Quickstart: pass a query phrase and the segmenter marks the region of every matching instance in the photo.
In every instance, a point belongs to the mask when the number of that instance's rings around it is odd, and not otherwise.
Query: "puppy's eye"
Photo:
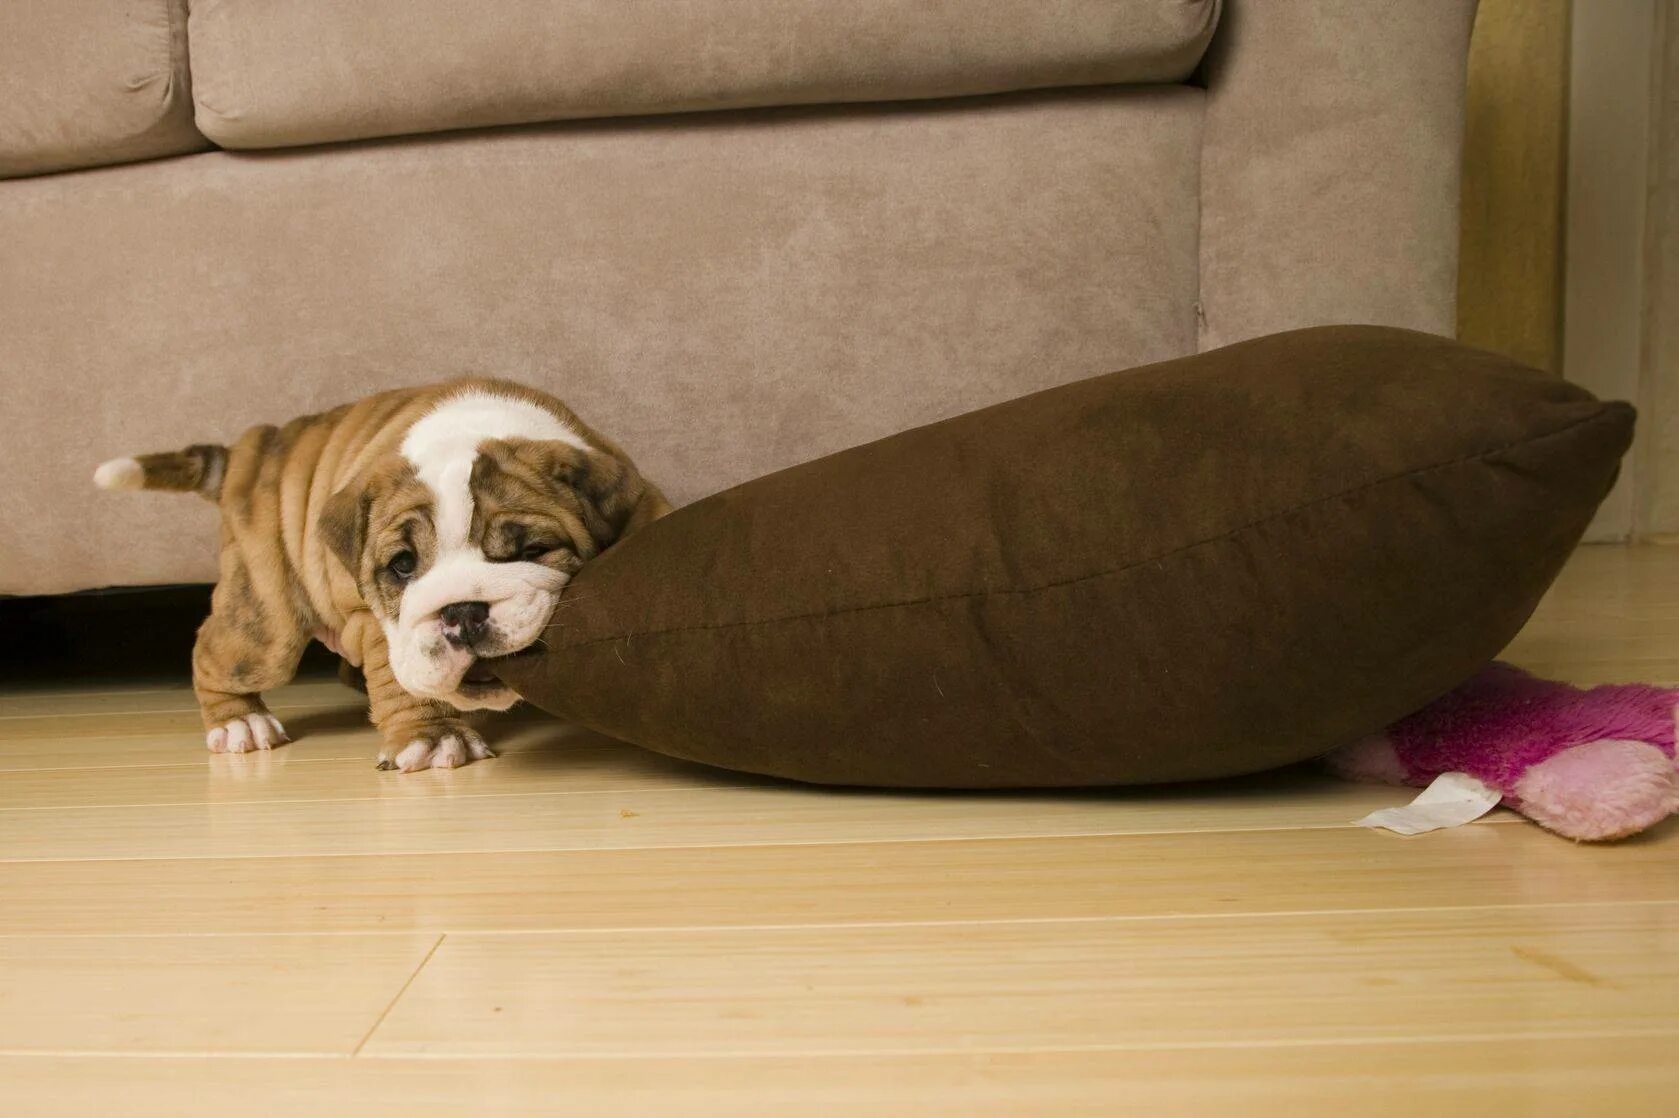
[[[396,553],[386,564],[388,571],[397,578],[405,581],[413,576],[417,563],[415,555],[411,552],[406,550]]]
[[[524,561],[538,561],[553,549],[550,545],[539,542],[533,542],[525,545],[519,554],[519,558]]]

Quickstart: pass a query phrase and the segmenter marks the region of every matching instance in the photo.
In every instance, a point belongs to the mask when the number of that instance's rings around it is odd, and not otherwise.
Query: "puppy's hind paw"
[[[409,773],[428,768],[445,769],[460,767],[474,760],[492,758],[495,754],[477,733],[463,725],[449,725],[420,730],[410,741],[399,747],[387,746],[380,754],[375,767],[381,770],[398,770]]]
[[[280,721],[267,712],[253,712],[210,729],[206,735],[206,747],[213,753],[242,753],[254,750],[268,750],[291,741]]]

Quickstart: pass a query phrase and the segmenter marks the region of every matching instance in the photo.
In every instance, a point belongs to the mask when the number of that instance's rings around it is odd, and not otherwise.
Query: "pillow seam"
[[[1225,541],[1283,519],[1390,484],[1477,462],[1488,462],[1501,455],[1571,433],[1614,413],[1615,408],[1605,405],[1591,415],[1555,430],[1449,461],[1413,468],[1274,512],[1210,536],[1181,545],[1171,550],[1109,568],[1064,578],[1034,586],[1011,588],[987,588],[774,617],[627,632],[560,646],[553,651],[567,651],[632,639],[745,628],[824,619],[858,613],[978,598],[1029,595],[1117,575],[1142,567],[1172,559],[1191,551]]]

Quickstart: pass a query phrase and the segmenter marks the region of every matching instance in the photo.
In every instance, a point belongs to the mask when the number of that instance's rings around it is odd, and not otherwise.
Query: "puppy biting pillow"
[[[1427,335],[1375,327],[1326,327],[1281,334],[1204,354],[1066,385],[780,471],[679,510],[587,564],[568,589],[538,651],[500,662],[499,674],[529,701],[559,716],[668,755],[728,768],[829,784],[964,788],[1119,785],[1232,776],[1307,759],[1399,719],[1472,676],[1518,631],[1578,540],[1614,479],[1633,430],[1633,411],[1495,356]]]

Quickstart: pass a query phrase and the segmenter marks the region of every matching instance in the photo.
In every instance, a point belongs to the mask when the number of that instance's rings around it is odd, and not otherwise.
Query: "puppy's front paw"
[[[380,753],[376,767],[381,770],[396,770],[412,772],[428,768],[448,769],[464,765],[473,760],[490,758],[495,755],[479,734],[460,722],[445,722],[424,726],[402,739],[387,743]]]
[[[207,731],[206,744],[209,751],[217,753],[242,753],[253,750],[265,750],[288,743],[290,739],[281,723],[272,715],[265,712],[253,712],[230,720]]]

